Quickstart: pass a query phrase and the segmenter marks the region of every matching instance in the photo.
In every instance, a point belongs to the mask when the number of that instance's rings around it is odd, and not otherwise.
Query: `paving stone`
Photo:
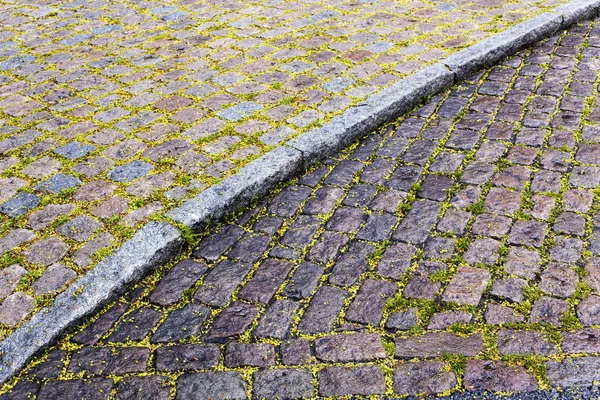
[[[395,354],[396,358],[412,358],[417,357],[421,358],[438,357],[445,353],[458,354],[470,357],[475,356],[484,350],[483,340],[479,333],[464,337],[461,337],[449,332],[435,332],[433,333],[427,333],[419,337],[395,338],[396,347]]]
[[[520,392],[528,392],[538,389],[537,381],[531,373],[521,366],[507,366],[501,361],[468,360],[466,364],[464,380],[464,385],[467,390],[486,390],[498,392],[507,392],[511,391]]]
[[[193,369],[207,369],[216,367],[219,361],[220,350],[218,346],[213,344],[202,345],[190,344],[159,347],[156,351],[156,368],[160,371],[173,371]]]
[[[163,323],[158,328],[150,340],[154,343],[161,343],[175,342],[195,336],[199,336],[203,328],[203,324],[210,315],[210,309],[205,306],[191,303],[182,308],[171,311]]]
[[[200,243],[193,253],[193,257],[202,257],[212,261],[215,261],[241,237],[244,232],[241,228],[233,225],[227,225],[220,232],[208,236],[203,240]]]
[[[572,186],[590,189],[597,188],[600,184],[600,171],[597,167],[581,166],[577,166],[579,167],[574,167],[569,179],[569,182]]]
[[[518,278],[506,278],[504,279],[495,280],[492,286],[490,293],[491,295],[496,296],[502,299],[506,299],[511,301],[520,303],[524,300],[524,296],[523,291],[527,285],[527,283],[525,280]]]
[[[489,236],[496,238],[502,238],[508,233],[512,222],[510,218],[492,214],[480,214],[476,219],[471,229],[472,233],[476,235]]]
[[[437,294],[440,290],[442,286],[440,282],[435,282],[431,281],[428,277],[424,276],[415,276],[408,282],[404,289],[403,294],[406,298],[421,299],[433,299]]]
[[[406,192],[410,191],[412,185],[416,183],[421,175],[423,170],[417,166],[399,166],[392,174],[388,180],[385,184],[387,188]],[[378,150],[377,155],[381,155]]]
[[[224,260],[215,265],[208,273],[197,290],[194,297],[198,301],[211,306],[224,306],[229,300],[232,294],[249,272],[251,267],[239,262]]]
[[[230,342],[226,347],[224,360],[226,366],[231,367],[249,366],[258,367],[267,367],[275,363],[275,350],[273,345],[265,343],[247,344],[234,342]]]
[[[281,358],[281,362],[286,365],[302,365],[308,363],[312,357],[310,343],[307,339],[299,338],[291,338],[282,342],[280,348]]]
[[[67,174],[60,173],[53,176],[42,182],[34,187],[35,191],[39,192],[55,194],[65,189],[76,187],[82,184],[82,183],[79,179]]]
[[[113,349],[105,347],[85,347],[80,350],[74,352],[69,363],[68,371],[75,374],[83,373],[85,375],[107,375],[111,374],[120,375],[124,375],[130,373],[138,373],[146,371],[148,360],[150,356],[150,350],[142,347],[129,347],[117,349]]]
[[[13,250],[28,242],[32,241],[36,238],[36,234],[28,230],[24,229],[12,229],[7,232],[0,240],[0,255]]]
[[[182,375],[177,382],[177,400],[215,400],[219,399],[223,400],[227,399],[232,400],[244,400],[247,398],[246,393],[246,385],[239,372],[220,371],[218,372],[204,372]]]
[[[509,235],[508,242],[512,244],[533,246],[539,248],[542,244],[546,234],[547,225],[544,223],[536,221],[527,221],[518,220],[514,224]]]
[[[324,396],[372,395],[385,393],[385,381],[384,376],[379,366],[363,366],[354,368],[346,367],[328,367],[318,372],[319,390],[319,395]]]
[[[347,287],[354,285],[359,278],[369,267],[368,259],[370,254],[372,254],[375,250],[374,246],[365,243],[354,241],[348,247],[345,253],[339,257],[329,277],[329,282],[336,285]]]
[[[214,320],[208,332],[204,337],[203,341],[208,341],[221,342],[240,335],[247,329],[258,314],[258,307],[252,305],[239,302],[233,302],[222,311]]]
[[[107,341],[114,342],[141,341],[160,321],[161,315],[159,312],[152,309],[142,307],[144,308],[139,308],[128,314],[117,324],[115,330],[108,336]]]
[[[363,282],[358,293],[348,309],[346,313],[345,318],[349,321],[378,326],[382,318],[384,308],[386,301],[396,293],[397,287],[393,283],[381,280],[368,279]]]
[[[600,368],[600,357],[583,357],[579,358],[574,358],[561,361],[546,361],[546,376],[550,384],[555,387],[570,387],[583,386],[587,385],[591,382],[598,380]]]
[[[592,206],[593,196],[590,192],[583,189],[568,189],[563,196],[563,208],[567,211],[586,213],[590,210],[591,206]]]
[[[279,339],[283,339],[289,336],[290,328],[295,314],[299,306],[299,303],[291,300],[277,300],[270,306],[260,319],[255,331],[255,335],[260,338],[269,337]]]
[[[600,333],[597,329],[585,328],[570,332],[564,332],[561,347],[563,351],[568,354],[581,353],[598,353],[600,348]]]
[[[99,378],[85,380],[81,379],[75,380],[51,380],[42,387],[37,397],[39,400],[49,400],[63,397],[66,398],[83,398],[91,400],[105,400],[109,398],[113,383],[111,379]]]
[[[121,400],[129,399],[134,400],[142,400],[150,398],[158,400],[168,400],[170,397],[170,388],[168,385],[168,378],[161,376],[142,376],[138,377],[127,378],[119,382],[116,387],[116,399]]]
[[[465,252],[464,257],[465,261],[472,265],[476,264],[493,265],[497,261],[499,256],[500,242],[493,239],[486,238],[484,239],[477,239],[472,242],[468,250]]]
[[[416,250],[414,246],[408,244],[398,243],[399,244],[394,244],[388,247],[385,251],[382,258],[378,264],[377,271],[380,275],[394,279],[399,280],[400,278],[409,267]]]
[[[442,298],[445,302],[453,302],[464,305],[477,305],[491,277],[490,273],[486,269],[469,267],[460,267],[444,291]]]
[[[579,280],[576,273],[567,265],[555,263],[550,263],[541,274],[541,280],[539,286],[541,290],[548,294],[562,298],[566,298],[575,294]]]
[[[152,169],[152,165],[148,163],[143,161],[136,160],[115,168],[110,172],[110,179],[116,182],[122,182],[127,183],[131,182],[148,174]]]
[[[427,328],[429,330],[444,330],[448,328],[454,324],[469,324],[474,316],[470,313],[462,311],[445,311],[443,312],[439,312],[433,315],[429,321]]]
[[[550,258],[553,260],[568,263],[575,263],[580,259],[582,252],[583,245],[583,241],[579,239],[560,236],[556,236],[554,239],[554,245],[550,251]]]
[[[385,358],[386,354],[381,341],[379,334],[363,334],[359,333],[357,334],[339,335],[320,338],[315,341],[315,353],[317,358],[323,361],[336,362],[362,362]]]
[[[30,193],[21,192],[0,205],[0,212],[8,216],[9,217],[14,218],[22,215],[37,207],[40,201],[39,197],[36,196]]]
[[[341,188],[335,187],[325,186],[316,190],[313,197],[310,198],[303,207],[303,213],[315,215],[318,214],[328,214],[334,210],[338,202],[343,196],[345,193]]]
[[[538,253],[524,248],[516,247],[511,247],[506,261],[504,265],[504,271],[509,274],[513,274],[526,279],[531,279],[535,277],[540,268],[540,263],[541,259]]]
[[[437,220],[437,217],[441,209],[439,203],[426,199],[424,200],[418,200],[413,203],[411,209],[401,222],[393,235],[393,239],[405,241],[412,244],[422,244],[425,240]]]
[[[149,296],[149,300],[153,302],[164,306],[176,303],[180,300],[185,290],[191,288],[203,275],[207,270],[207,265],[192,260],[186,259],[176,264],[159,282],[156,287]]]
[[[13,264],[7,267],[6,267],[0,271],[0,299],[3,299],[10,295],[17,286],[22,277],[24,277],[28,272],[18,264]]]
[[[421,184],[420,190],[417,194],[418,197],[436,201],[440,202],[446,200],[449,191],[454,183],[454,181],[446,176],[438,175],[428,175]]]
[[[73,341],[78,344],[93,345],[98,342],[103,335],[108,332],[119,318],[126,312],[127,308],[124,303],[117,303],[102,314],[91,324],[87,328],[73,336]]]
[[[498,325],[506,323],[513,323],[520,322],[524,321],[525,317],[523,315],[509,307],[508,307],[494,303],[489,303],[487,309],[485,313],[485,319],[487,323],[494,325]]]
[[[269,398],[278,398],[293,399],[313,397],[314,388],[312,381],[313,380],[312,373],[307,369],[278,369],[274,370],[265,370],[257,371],[254,375],[254,392],[253,397],[258,399]]]
[[[384,213],[380,214],[376,213],[372,213],[368,218],[364,226],[361,228],[356,237],[359,239],[367,240],[373,242],[382,242],[390,236],[391,232],[397,221],[396,217],[390,214]]]
[[[54,264],[45,270],[41,277],[32,284],[32,288],[36,296],[47,294],[59,291],[68,283],[77,277],[77,273],[71,269],[60,264]]]
[[[578,316],[581,322],[585,326],[598,325],[600,320],[600,297],[595,295],[590,295],[584,299],[578,304],[576,308]]]
[[[366,220],[367,216],[364,212],[357,208],[341,207],[336,210],[334,214],[326,225],[326,229],[340,232],[349,233],[358,230],[365,220]]]
[[[485,207],[487,212],[503,215],[513,215],[520,207],[521,201],[519,192],[513,192],[507,189],[493,187],[489,191],[485,201]]]
[[[451,208],[446,211],[444,215],[438,223],[437,230],[444,233],[452,233],[460,235],[464,235],[466,226],[472,214],[455,208]]]
[[[454,239],[445,238],[441,237],[431,237],[426,240],[423,251],[424,251],[424,257],[430,259],[437,259],[446,260],[451,257],[455,250],[455,246]]]
[[[511,166],[504,169],[500,172],[496,174],[493,180],[493,184],[497,186],[508,187],[522,189],[527,181],[529,181],[531,171],[527,167],[521,166]],[[539,171],[534,178],[531,189],[536,190],[537,186],[539,183],[540,179],[544,180]],[[548,191],[546,190],[538,190],[541,191]]]
[[[456,386],[457,380],[454,372],[445,370],[447,364],[437,361],[427,361],[423,362],[414,362],[395,365],[393,379],[393,391],[398,394],[415,396],[420,395],[433,395],[448,391]]]
[[[571,235],[583,236],[585,233],[585,218],[578,214],[571,212],[562,212],[556,219],[553,227],[556,232],[563,233]]]
[[[285,217],[290,217],[295,214],[302,204],[311,194],[311,190],[307,188],[295,186],[292,186],[285,189],[271,201],[268,207],[269,212],[278,216]]]
[[[491,179],[494,174],[494,167],[492,164],[484,162],[474,161],[469,164],[464,168],[463,173],[460,180],[464,183],[478,185],[483,184],[487,182]]]
[[[341,249],[350,241],[349,237],[343,234],[335,232],[325,231],[321,235],[316,243],[310,250],[307,256],[307,260],[323,263],[327,263],[336,259]]]
[[[540,298],[533,304],[530,315],[530,322],[541,322],[550,324],[556,326],[560,325],[563,316],[570,308],[569,304],[566,301],[544,296]]]
[[[405,311],[399,312],[392,312],[389,316],[385,326],[389,329],[396,330],[408,330],[413,327],[418,325],[418,319],[415,308],[412,308]]]
[[[556,353],[556,346],[549,340],[548,336],[536,331],[514,330],[503,329],[498,332],[497,346],[501,354],[510,355],[540,355],[547,356]]]
[[[304,299],[309,297],[316,287],[324,270],[321,266],[311,263],[305,262],[298,267],[290,279],[283,292],[287,296],[296,299]]]
[[[313,297],[309,305],[303,315],[302,319],[298,325],[298,330],[302,333],[306,334],[323,333],[332,331],[334,321],[338,317],[348,293],[342,289],[326,285],[321,287]]]
[[[12,327],[16,325],[29,315],[33,310],[35,306],[34,298],[22,292],[15,292],[4,299],[0,306],[0,323]]]
[[[84,242],[90,238],[96,230],[97,230],[103,225],[89,216],[82,215],[76,217],[69,221],[59,226],[56,230],[56,232],[64,236],[79,242]]]
[[[62,240],[57,237],[52,236],[34,243],[23,253],[30,263],[46,266],[50,265],[62,259],[67,254],[69,247]]]
[[[280,241],[281,244],[297,249],[303,249],[311,243],[315,234],[321,225],[321,221],[318,217],[310,216],[300,215],[292,224]]]

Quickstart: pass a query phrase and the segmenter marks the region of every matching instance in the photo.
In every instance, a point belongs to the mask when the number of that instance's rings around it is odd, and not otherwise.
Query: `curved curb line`
[[[53,305],[41,310],[0,343],[0,384],[5,383],[12,375],[16,373],[39,351],[51,345],[56,338],[83,318],[96,311],[112,299],[123,292],[131,282],[136,282],[154,268],[163,264],[175,256],[183,242],[181,233],[169,223],[150,222],[138,231],[118,249],[99,263],[96,267],[70,285],[68,289],[56,297]]]
[[[478,70],[489,66],[579,21],[592,18],[600,12],[600,0],[574,0],[547,13],[542,14],[482,41],[412,75],[370,97],[364,102],[349,109],[322,127],[308,132],[269,152],[245,166],[236,174],[211,187],[166,215],[173,220],[197,232],[211,220],[218,220],[228,212],[238,208],[254,197],[263,195],[276,184],[288,179],[301,169],[336,152],[363,135],[411,110],[427,98],[444,90]],[[182,236],[175,227],[167,223],[151,222],[138,231],[134,236],[84,276],[80,278],[56,298],[53,305],[41,310],[0,343],[0,386],[20,370],[38,352],[49,346],[70,327],[100,308],[144,275],[173,257],[183,242]]]
[[[495,64],[507,57],[579,21],[592,18],[600,12],[600,0],[574,0],[549,12],[542,14],[486,39],[416,73],[369,97],[365,102],[352,107],[325,125],[307,132],[262,156],[241,169],[238,173],[207,189],[183,205],[168,212],[167,216],[196,232],[202,229],[208,221],[220,219],[227,211],[231,211],[254,197],[263,195],[275,184],[290,178],[299,170],[340,150],[361,136],[397,118],[415,107],[428,97],[436,94],[469,76],[476,71]]]

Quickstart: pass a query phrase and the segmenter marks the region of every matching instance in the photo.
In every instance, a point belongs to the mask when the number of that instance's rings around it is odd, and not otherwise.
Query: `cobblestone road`
[[[8,391],[1,399],[35,398],[136,399],[299,398],[342,396],[449,394],[454,391],[524,392],[552,387],[574,387],[600,381],[600,269],[600,202],[600,104],[597,90],[600,70],[600,25],[585,22],[443,93],[395,124],[386,127],[274,192],[271,196],[211,231],[173,266],[166,266],[66,337],[2,390]]]
[[[97,260],[122,243],[151,215],[171,208],[277,145],[329,119],[383,87],[476,41],[566,1],[562,0],[520,1],[481,0],[445,2],[434,0],[412,1],[345,0],[333,1],[115,1],[1,1],[0,6],[0,296],[0,328],[5,336],[38,307],[48,304],[65,285],[94,266]]]

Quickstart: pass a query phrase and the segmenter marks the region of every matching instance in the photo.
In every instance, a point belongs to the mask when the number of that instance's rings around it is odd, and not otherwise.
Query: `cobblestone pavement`
[[[337,156],[327,160],[209,232],[173,265],[160,269],[106,309],[77,328],[5,386],[2,400],[26,398],[144,399],[293,398],[343,396],[447,394],[475,391],[506,392],[592,385],[600,375],[600,285],[600,202],[600,105],[597,88],[600,80],[600,25],[583,23],[439,95],[401,120],[374,133]]]
[[[0,328],[4,336],[36,309],[52,301],[55,293],[125,240],[152,214],[170,209],[284,141],[326,121],[385,86],[476,41],[565,2],[561,0],[521,1],[480,0],[444,2],[436,0],[410,1],[351,0],[325,1],[116,1],[1,1],[0,6],[0,302]]]

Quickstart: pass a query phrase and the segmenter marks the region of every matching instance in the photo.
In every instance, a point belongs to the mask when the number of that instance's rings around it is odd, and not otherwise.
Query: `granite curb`
[[[209,188],[184,204],[166,214],[174,223],[196,232],[200,231],[209,223],[242,206],[251,199],[265,194],[275,185],[290,178],[300,170],[336,152],[379,126],[395,119],[437,93],[448,88],[478,70],[489,66],[577,22],[597,15],[600,9],[600,0],[576,0],[533,18],[457,53],[408,77],[372,96],[362,103],[351,108],[322,127],[312,130],[271,151],[242,168],[238,173]],[[164,222],[151,222],[138,231],[134,236],[101,262],[85,276],[81,277],[55,299],[54,304],[41,310],[0,343],[0,383],[2,384],[21,369],[35,354],[52,344],[55,339],[83,318],[98,310],[113,298],[153,269],[175,256],[183,241],[181,233],[171,224]]]

